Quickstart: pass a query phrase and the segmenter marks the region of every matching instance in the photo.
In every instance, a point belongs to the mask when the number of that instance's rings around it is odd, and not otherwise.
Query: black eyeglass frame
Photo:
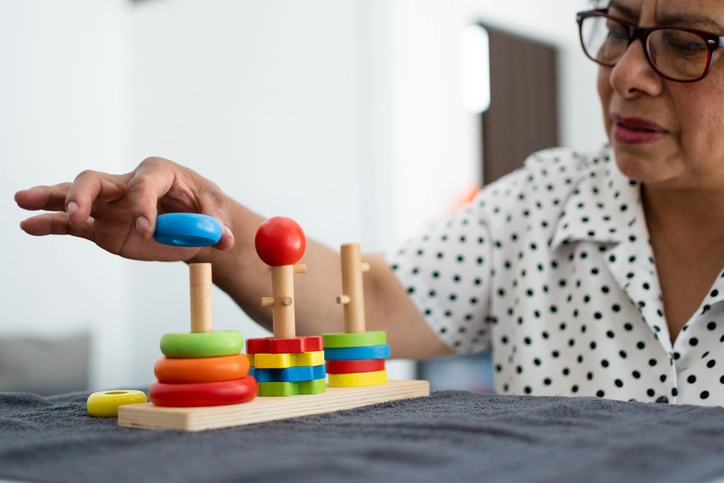
[[[715,51],[724,47],[724,37],[713,33],[695,29],[676,27],[639,27],[617,17],[608,14],[608,8],[584,11],[576,13],[576,19],[579,29],[579,39],[585,55],[597,64],[607,67],[614,67],[618,61],[613,63],[602,62],[591,55],[585,47],[582,24],[586,18],[595,17],[602,17],[618,23],[625,28],[628,34],[627,50],[636,39],[641,40],[647,61],[654,71],[662,77],[675,82],[695,82],[701,80],[710,72]],[[663,73],[657,68],[650,55],[648,41],[650,34],[662,30],[673,30],[690,33],[699,36],[705,43],[707,50],[706,65],[701,76],[691,79],[677,79]]]

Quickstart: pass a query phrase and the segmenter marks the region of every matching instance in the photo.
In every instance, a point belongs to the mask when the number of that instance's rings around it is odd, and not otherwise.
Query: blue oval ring
[[[218,243],[222,235],[222,227],[220,222],[216,219],[207,215],[191,213],[166,213],[158,216],[156,222],[156,229],[153,236],[154,240],[162,244],[180,247],[197,247],[210,246]]]

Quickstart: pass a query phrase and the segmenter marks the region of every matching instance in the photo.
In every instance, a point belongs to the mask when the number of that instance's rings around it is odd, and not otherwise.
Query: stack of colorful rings
[[[323,334],[324,349],[328,375],[328,386],[333,387],[352,387],[385,384],[388,380],[384,361],[391,355],[385,331],[367,331],[365,325],[363,280],[362,274],[370,269],[369,264],[362,261],[361,249],[358,243],[341,244],[340,252],[341,260],[343,294],[337,297],[337,302],[344,306],[345,331],[341,333],[331,333]]]
[[[289,396],[303,394],[317,394],[326,391],[326,371],[322,338],[318,336],[309,336],[279,339],[271,338],[248,339],[247,344],[247,354],[251,368],[250,373],[258,382],[258,396]]]
[[[387,373],[384,360],[390,357],[390,349],[386,339],[386,331],[369,331],[358,333],[335,333],[323,334],[324,350],[328,376],[328,383],[330,387],[351,387],[383,384],[387,382]]]
[[[164,357],[158,360],[154,367],[154,373],[158,381],[152,384],[149,389],[149,397],[153,403],[159,406],[190,407],[223,405],[242,403],[252,400],[257,395],[257,383],[254,377],[249,377],[249,362],[246,356],[240,353],[244,345],[244,337],[237,331],[219,331],[207,333],[173,333],[163,335],[160,345]]]
[[[155,363],[154,371],[157,381],[149,386],[149,398],[156,406],[191,407],[227,405],[247,402],[255,398],[257,391],[257,382],[249,373],[249,361],[242,352],[245,340],[239,331],[213,331],[211,304],[212,283],[211,265],[207,263],[189,264],[191,301],[191,332],[164,334],[159,347],[164,356]],[[215,219],[205,215],[185,213],[173,213],[158,216],[154,238],[159,243],[179,247],[201,247],[217,244],[222,235],[221,224]]]

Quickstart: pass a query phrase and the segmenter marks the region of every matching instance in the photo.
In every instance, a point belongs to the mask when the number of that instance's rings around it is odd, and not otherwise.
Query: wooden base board
[[[194,431],[222,428],[323,413],[365,406],[388,401],[429,396],[430,392],[428,380],[393,380],[381,385],[357,387],[327,387],[325,392],[320,394],[279,397],[258,397],[247,403],[223,406],[188,408],[159,407],[149,403],[119,406],[118,425],[125,427],[147,429],[172,429]]]

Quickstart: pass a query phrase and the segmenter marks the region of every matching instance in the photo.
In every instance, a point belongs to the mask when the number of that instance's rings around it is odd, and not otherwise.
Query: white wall
[[[469,22],[482,20],[507,29],[529,32],[561,47],[563,140],[577,147],[596,147],[603,138],[593,91],[595,68],[579,54],[573,16],[583,0],[496,2],[477,0],[153,0],[134,4],[121,0],[23,1],[0,0],[0,59],[14,75],[0,77],[0,156],[6,176],[0,178],[1,193],[9,202],[15,189],[69,179],[83,168],[127,171],[149,154],[165,156],[192,167],[220,184],[229,193],[265,214],[296,217],[308,234],[331,244],[357,240],[366,249],[382,249],[448,211],[464,190],[478,181],[476,118],[462,109],[459,90],[459,30]],[[0,333],[20,328],[51,333],[89,325],[100,336],[92,380],[97,388],[149,383],[160,337],[165,332],[187,330],[187,268],[181,264],[143,263],[114,258],[79,240],[29,238],[14,227],[24,214],[8,202],[0,206],[10,225],[5,251],[16,255],[10,260]],[[266,334],[248,321],[223,293],[214,293],[216,328],[238,328],[248,337]]]
[[[149,2],[136,10],[132,24],[133,59],[131,88],[134,93],[132,139],[133,157],[139,159],[155,153],[188,165],[219,183],[222,189],[266,215],[284,215],[296,219],[306,232],[333,245],[352,240],[369,246],[360,225],[363,197],[359,174],[364,168],[360,154],[360,130],[357,71],[357,2],[349,0],[280,0],[241,2],[234,0],[178,0]],[[175,300],[186,300],[185,266],[134,266],[134,327],[154,334],[144,342],[146,356],[135,360],[139,377],[153,365],[158,340],[164,332],[187,330],[188,306]],[[215,298],[216,327],[241,329],[246,337],[268,335],[249,321],[227,297],[216,291]],[[156,288],[146,290],[152,279]]]
[[[129,159],[126,67],[127,47],[126,40],[128,4],[123,0],[77,0],[62,2],[52,0],[2,1],[0,5],[0,59],[3,74],[0,78],[0,161],[2,168],[0,179],[0,218],[5,229],[0,244],[4,256],[0,292],[0,334],[70,334],[90,330],[95,337],[92,374],[95,383],[128,380],[127,323],[130,303],[128,277],[128,263],[92,247],[88,242],[60,238],[42,239],[29,237],[18,229],[18,222],[26,216],[12,201],[16,190],[34,185],[69,180],[84,168],[116,171],[125,167]]]

